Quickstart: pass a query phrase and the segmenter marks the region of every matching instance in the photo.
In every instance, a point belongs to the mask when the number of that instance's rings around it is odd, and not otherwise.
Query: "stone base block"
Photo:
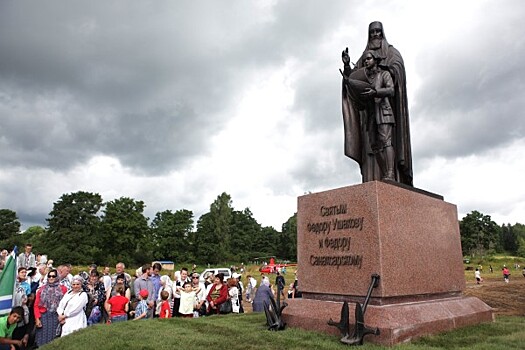
[[[300,290],[310,295],[312,299],[339,301],[355,299],[363,300],[367,293],[372,273],[380,275],[379,287],[373,290],[371,304],[385,304],[415,301],[410,299],[425,296],[460,294],[465,288],[462,251],[456,206],[434,197],[383,182],[374,181],[307,195],[298,197],[297,230],[298,277]]]
[[[365,342],[369,342],[389,346],[410,341],[418,337],[435,334],[478,323],[494,321],[493,309],[477,298],[473,297],[460,296],[450,298],[384,305],[368,305],[364,318],[366,327],[379,328],[380,335],[365,335]],[[294,299],[287,301],[288,305],[283,312],[283,317],[288,326],[323,332],[341,337],[340,331],[336,327],[326,324],[330,318],[335,322],[339,322],[343,302],[324,301],[312,299]],[[355,304],[349,304],[349,315],[351,326],[351,333],[353,330]]]

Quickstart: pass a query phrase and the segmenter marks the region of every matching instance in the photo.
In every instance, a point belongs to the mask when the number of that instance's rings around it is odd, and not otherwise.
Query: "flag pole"
[[[15,286],[17,275],[17,247],[15,246],[13,250],[7,259],[3,270],[0,276],[0,316],[8,314],[11,310],[13,306],[13,298]]]

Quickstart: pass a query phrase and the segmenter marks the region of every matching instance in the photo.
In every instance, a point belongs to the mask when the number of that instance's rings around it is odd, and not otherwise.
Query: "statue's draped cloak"
[[[393,134],[393,145],[395,149],[395,177],[396,181],[412,186],[413,184],[412,163],[408,107],[406,87],[406,78],[403,60],[398,50],[391,46],[383,37],[381,48],[376,51],[382,59],[379,65],[381,69],[388,70],[394,81],[395,96],[390,100],[395,116],[396,122]],[[346,87],[343,81],[342,94],[342,108],[344,124],[345,148],[345,155],[353,159],[360,165],[363,182],[382,179],[380,170],[370,146],[366,130],[368,112],[360,106],[358,101]],[[369,44],[357,63],[356,69],[363,68],[364,56],[369,49]],[[349,75],[351,71],[345,70],[345,76]]]

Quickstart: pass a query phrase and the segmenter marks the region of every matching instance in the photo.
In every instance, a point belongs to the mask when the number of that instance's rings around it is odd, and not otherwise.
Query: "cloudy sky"
[[[196,1],[39,1],[5,0],[0,2],[0,208],[15,209],[24,227],[36,224],[45,225],[48,214],[61,195],[82,190],[101,194],[106,202],[123,196],[145,201],[150,219],[160,210],[192,209],[197,220],[221,192],[231,194],[235,210],[249,207],[258,223],[278,229],[296,210],[297,196],[360,183],[359,166],[343,154],[343,130],[340,96],[341,51],[347,46],[354,63],[366,45],[368,23],[382,20],[387,40],[402,53],[407,71],[415,187],[443,195],[446,201],[457,204],[460,218],[475,209],[491,216],[499,224],[525,222],[525,117],[525,64],[525,28],[522,24],[525,4],[522,0],[408,1]]]

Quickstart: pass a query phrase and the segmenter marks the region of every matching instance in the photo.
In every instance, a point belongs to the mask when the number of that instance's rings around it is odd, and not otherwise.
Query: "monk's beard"
[[[374,50],[377,49],[381,48],[382,40],[383,39],[375,38],[369,40],[369,48]]]

